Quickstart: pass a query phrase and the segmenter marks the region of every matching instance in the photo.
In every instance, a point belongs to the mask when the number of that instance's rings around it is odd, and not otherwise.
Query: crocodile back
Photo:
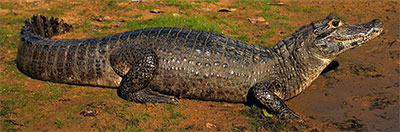
[[[129,33],[128,41],[142,44],[151,47],[156,53],[159,59],[159,65],[156,71],[155,75],[150,84],[153,89],[162,93],[189,98],[194,98],[208,100],[215,100],[237,102],[241,102],[245,101],[249,90],[258,80],[263,77],[259,74],[255,74],[258,70],[253,66],[268,65],[267,58],[272,56],[270,49],[250,44],[215,33],[194,29],[165,27],[163,28],[150,28],[133,31]]]

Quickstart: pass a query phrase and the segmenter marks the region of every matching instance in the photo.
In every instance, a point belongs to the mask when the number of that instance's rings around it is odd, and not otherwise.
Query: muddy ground
[[[160,2],[154,1],[135,2],[130,0],[119,0],[85,1],[75,0],[67,2],[63,1],[37,0],[6,1],[2,0],[0,4],[0,123],[1,132],[14,130],[31,131],[41,130],[48,131],[74,131],[78,130],[89,131],[97,130],[104,131],[184,131],[188,130],[205,131],[260,131],[264,130],[293,131],[298,130],[319,131],[399,131],[399,79],[400,73],[399,2],[395,0],[370,1],[365,0],[355,1],[319,1],[315,0],[306,2],[294,1],[233,1],[221,0],[193,1],[178,1],[172,0]],[[63,18],[68,23],[74,25],[74,31],[55,38],[83,38],[101,36],[145,27],[158,26],[175,26],[201,29],[218,32],[247,42],[270,47],[302,26],[308,24],[313,21],[325,18],[330,13],[334,13],[349,23],[363,23],[375,19],[380,19],[384,24],[383,34],[360,47],[347,51],[336,58],[327,71],[315,80],[308,89],[296,97],[286,102],[288,106],[305,118],[305,123],[278,120],[255,105],[181,99],[179,105],[165,104],[141,104],[124,101],[118,97],[115,89],[60,84],[33,79],[26,76],[17,69],[14,61],[16,56],[19,39],[19,31],[25,20],[34,14],[41,14]],[[270,24],[251,24],[246,18],[261,16]],[[221,8],[235,8],[234,12],[217,12]],[[159,9],[163,13],[149,13],[155,9]]]

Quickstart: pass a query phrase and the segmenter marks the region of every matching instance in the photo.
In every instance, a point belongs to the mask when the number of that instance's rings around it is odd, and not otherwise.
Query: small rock
[[[237,10],[234,8],[222,8],[217,11],[222,12],[233,12]]]
[[[105,21],[108,21],[113,20],[108,16],[107,16],[103,17],[104,22]]]
[[[121,24],[118,23],[120,22],[116,23],[115,22],[109,26],[114,27],[119,27]]]
[[[171,14],[176,17],[180,16],[180,14],[176,13]]]
[[[215,125],[215,124],[207,122],[206,125],[207,128],[211,129],[220,130],[220,128]]]
[[[92,29],[92,32],[100,32],[101,30],[96,29]]]
[[[250,17],[247,19],[251,22],[250,23],[256,24],[255,23],[259,22],[263,22],[266,20],[262,17]]]
[[[201,8],[201,10],[210,11],[212,10],[208,8]]]
[[[71,99],[67,98],[59,98],[58,101],[71,101]]]
[[[92,19],[97,21],[100,22],[104,21],[104,18],[103,20],[104,17],[103,18],[100,14],[99,16],[93,16]]]
[[[99,114],[99,112],[97,111],[85,110],[81,112],[80,111],[80,115],[85,116],[83,117],[90,116],[95,116]]]
[[[224,106],[222,107],[227,107],[232,108],[234,106],[231,104],[226,103],[222,105]]]
[[[260,25],[268,26],[269,24],[269,22],[265,21],[267,22],[260,23]]]
[[[165,12],[159,9],[153,9],[155,10],[150,10],[150,13],[162,13]]]
[[[139,2],[139,0],[131,0],[131,2]]]
[[[36,6],[40,4],[40,3],[41,2],[36,0],[31,3],[34,3],[32,4]]]
[[[262,17],[249,17],[248,19],[250,23],[254,24],[265,25],[269,25],[269,23]]]
[[[113,24],[118,25],[124,24],[122,23],[124,22],[117,21],[113,21]]]
[[[281,2],[277,3],[266,3],[269,5],[282,6],[283,6],[287,5]]]

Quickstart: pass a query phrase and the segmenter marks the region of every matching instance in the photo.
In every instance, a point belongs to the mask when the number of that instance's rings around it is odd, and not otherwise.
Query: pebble
[[[262,25],[266,26],[269,25],[269,21],[268,23],[263,17],[249,17],[248,19],[250,23],[255,24]]]
[[[34,3],[32,4],[36,6],[40,4],[40,3],[41,2],[36,0],[31,3]]]
[[[103,17],[104,22],[105,21],[108,21],[113,20],[108,16],[107,16]]]
[[[232,8],[222,8],[217,11],[219,12],[233,12],[237,10],[238,9]]]
[[[149,11],[151,12],[149,13],[162,13],[165,12],[159,9],[154,9]]]

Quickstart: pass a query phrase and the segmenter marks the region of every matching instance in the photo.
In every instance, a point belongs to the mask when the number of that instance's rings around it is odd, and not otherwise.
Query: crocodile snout
[[[366,24],[369,28],[373,28],[373,30],[382,30],[383,26],[383,24],[379,19],[375,19],[371,21]]]

